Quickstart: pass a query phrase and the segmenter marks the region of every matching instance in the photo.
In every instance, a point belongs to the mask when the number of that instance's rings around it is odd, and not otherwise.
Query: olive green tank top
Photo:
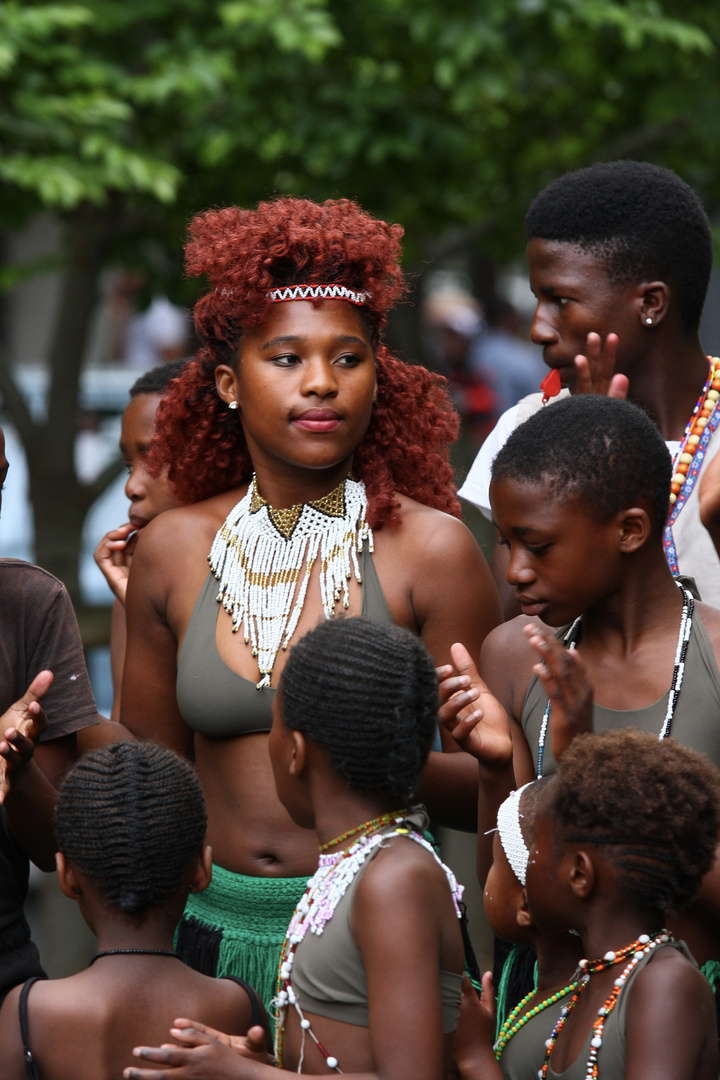
[[[210,571],[195,603],[178,656],[176,687],[177,700],[180,713],[191,730],[207,738],[232,738],[251,733],[268,733],[272,725],[272,699],[276,689],[269,686],[257,691],[256,683],[236,673],[224,661],[218,651],[216,641],[216,625],[220,606],[217,600],[218,582]],[[362,616],[384,624],[394,624],[370,553],[365,546],[359,556],[361,578]]]
[[[693,616],[691,635],[688,644],[682,685],[676,704],[669,734],[680,743],[706,755],[715,766],[720,768],[720,675],[711,642],[696,610]],[[657,702],[638,710],[615,710],[595,704],[593,711],[593,729],[597,732],[630,728],[659,735],[667,710],[667,692]],[[537,769],[538,743],[547,696],[536,675],[532,677],[521,712],[521,723]],[[550,733],[548,729],[543,758],[543,774],[548,775],[556,771],[556,764],[552,753]],[[556,636],[561,640],[568,629],[567,625],[556,632]],[[670,669],[667,675],[669,690],[672,674]]]
[[[361,952],[352,938],[350,922],[355,891],[365,871],[381,848],[377,847],[367,858],[348,886],[320,935],[308,933],[298,945],[293,962],[291,982],[301,1008],[305,1012],[363,1027],[368,1027],[368,998],[366,974]],[[444,1034],[453,1033],[457,1027],[462,991],[462,973],[439,970],[439,977]],[[415,806],[407,816],[405,823],[421,834],[428,826],[429,820],[423,806]],[[385,831],[390,832],[397,826],[391,825]],[[400,837],[394,842],[405,842],[405,838]]]

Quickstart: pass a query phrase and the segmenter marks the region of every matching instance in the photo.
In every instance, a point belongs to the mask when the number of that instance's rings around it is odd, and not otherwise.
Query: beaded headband
[[[502,803],[498,811],[497,826],[502,846],[511,868],[521,885],[525,886],[529,852],[521,831],[519,807],[521,794],[530,785],[526,784],[516,791],[512,792],[508,798]]]
[[[370,297],[369,293],[356,291],[343,285],[316,285],[298,284],[298,285],[276,288],[268,291],[268,298],[275,303],[297,300],[318,299],[343,299],[359,306],[365,305]]]

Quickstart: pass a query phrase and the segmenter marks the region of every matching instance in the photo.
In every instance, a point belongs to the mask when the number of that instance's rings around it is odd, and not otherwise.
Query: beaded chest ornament
[[[550,1037],[546,1042],[546,1052],[542,1067],[538,1073],[538,1080],[546,1080],[551,1056],[559,1035],[582,992],[589,983],[591,974],[631,958],[615,981],[610,994],[599,1010],[594,1022],[586,1073],[586,1080],[597,1080],[599,1075],[598,1056],[602,1046],[605,1022],[617,1004],[621,993],[631,973],[644,958],[659,946],[674,941],[672,935],[665,929],[651,936],[643,934],[634,942],[617,952],[609,951],[602,958],[593,961],[581,960],[579,967],[581,976],[569,1002],[563,1009]]]
[[[445,872],[452,895],[457,917],[461,917],[460,902],[464,888],[458,884],[452,871],[441,862],[430,843],[419,834],[401,825],[404,817],[393,815],[392,824],[399,826],[384,832],[385,825],[363,834],[348,850],[339,853],[321,856],[319,869],[308,882],[308,886],[293,915],[280,954],[276,996],[272,1003],[277,1009],[274,1050],[277,1067],[283,1068],[283,1043],[288,1008],[292,1006],[299,1015],[302,1034],[302,1042],[297,1073],[302,1071],[305,1036],[310,1036],[325,1059],[329,1069],[341,1074],[342,1070],[337,1059],[328,1052],[312,1031],[310,1021],[304,1016],[291,983],[292,968],[296,951],[308,932],[321,935],[351,883],[371,853],[385,842],[397,836],[405,836],[426,849]]]
[[[694,599],[691,593],[676,581],[683,595],[683,607],[675,657],[675,661],[671,686],[668,696],[666,715],[658,737],[660,741],[669,736],[672,720],[683,680],[687,650],[692,628],[692,619],[694,608]],[[548,699],[541,725],[538,741],[537,779],[542,777],[544,751],[551,712],[551,700]],[[578,617],[563,638],[563,643],[571,650],[575,649],[579,637],[582,617]]]
[[[711,436],[720,422],[720,410],[717,406],[720,398],[720,359],[708,357],[709,375],[685,431],[679,451],[673,463],[674,474],[671,482],[670,510],[663,537],[663,544],[667,561],[673,575],[677,577],[679,573],[678,559],[672,531],[672,527],[686,503],[697,481]]]
[[[357,554],[367,541],[369,550],[373,552],[373,534],[366,521],[367,499],[363,482],[349,477],[323,498],[284,509],[274,509],[260,496],[254,474],[247,493],[231,511],[215,537],[209,557],[210,568],[220,583],[217,599],[231,616],[233,633],[243,630],[245,643],[250,645],[261,675],[257,690],[270,686],[275,657],[280,649],[286,649],[300,618],[311,573],[316,559],[320,559],[320,585],[322,605],[326,618],[331,618],[340,599],[345,609],[349,607],[348,581],[353,573],[357,583],[362,582]]]

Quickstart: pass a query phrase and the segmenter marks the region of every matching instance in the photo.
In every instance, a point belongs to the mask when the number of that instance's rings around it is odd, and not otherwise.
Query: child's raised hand
[[[204,1080],[250,1080],[254,1073],[254,1062],[243,1058],[226,1044],[194,1027],[172,1029],[172,1035],[184,1045],[165,1044],[160,1047],[134,1047],[133,1056],[163,1066],[160,1070],[156,1068],[140,1068],[132,1066],[124,1069],[123,1074],[124,1080]]]
[[[599,334],[591,332],[587,335],[586,354],[578,354],[574,359],[576,374],[573,394],[593,393],[620,399],[627,399],[629,381],[625,375],[614,373],[618,342],[617,334],[608,334],[604,342]]]
[[[94,559],[116,597],[124,606],[132,554],[137,540],[136,526],[131,523],[127,523],[111,531],[103,537],[94,553]]]
[[[32,759],[36,742],[49,723],[39,703],[48,691],[53,681],[53,673],[45,669],[35,677],[21,699],[14,703],[0,718],[0,804],[4,801],[9,791]]]
[[[273,1057],[268,1051],[265,1031],[261,1025],[253,1025],[248,1031],[246,1036],[240,1036],[228,1035],[200,1022],[181,1018],[175,1021],[171,1034],[180,1042],[186,1042],[186,1031],[190,1032],[189,1038],[192,1039],[192,1032],[199,1032],[212,1037],[216,1039],[239,1055],[268,1064],[272,1063]]]
[[[505,767],[512,759],[512,743],[509,718],[503,707],[491,693],[479,674],[467,649],[458,642],[451,647],[452,664],[437,668],[441,706],[438,713],[440,721],[462,748],[474,756],[487,768]]]
[[[577,734],[593,731],[593,689],[588,679],[581,659],[576,652],[565,647],[547,627],[534,623],[523,628],[530,644],[541,661],[532,668],[540,680],[551,702],[551,713],[550,734],[553,754],[557,762]]]
[[[466,975],[463,980],[463,990],[459,1018],[453,1045],[453,1056],[457,1073],[462,1080],[470,1080],[477,1075],[488,1076],[488,1065],[492,1066],[489,1076],[495,1075],[493,1050],[496,1022],[496,1005],[495,992],[492,980],[492,974],[489,970],[482,977],[482,992],[479,996]]]

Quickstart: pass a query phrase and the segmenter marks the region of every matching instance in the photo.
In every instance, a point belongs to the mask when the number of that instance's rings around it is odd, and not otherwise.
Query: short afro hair
[[[672,467],[669,452],[656,426],[642,409],[627,401],[589,394],[568,397],[542,408],[516,429],[495,457],[492,468],[493,482],[509,479],[521,483],[546,483],[559,501],[578,499],[592,517],[604,522],[623,510],[645,501],[651,505],[650,515],[654,533],[661,534],[668,512]]]
[[[63,781],[53,821],[57,848],[89,878],[110,903],[124,914],[140,920],[151,906],[163,903],[177,888],[203,850],[207,824],[205,804],[200,784],[192,767],[173,752],[148,742],[119,742],[86,754],[74,765]]]
[[[129,390],[129,396],[133,398],[139,395],[164,394],[171,380],[178,377],[188,362],[187,357],[161,364],[139,376]]]
[[[671,170],[645,162],[621,160],[607,163],[597,163],[557,178],[535,198],[526,217],[526,230],[529,241],[535,238],[572,244],[598,257],[613,285],[662,279],[673,288],[683,325],[690,332],[697,330],[708,285],[712,264],[712,235],[707,215],[694,191]]]
[[[350,787],[360,791],[379,792],[405,803],[412,797],[435,737],[439,699],[434,664],[420,639],[405,629],[357,617],[325,621],[306,635],[292,648],[280,680],[283,722],[326,750],[334,769]]]
[[[669,914],[689,903],[698,893],[702,879],[713,865],[720,826],[720,774],[704,755],[669,739],[659,740],[652,734],[630,729],[578,736],[563,755],[548,794],[548,809],[559,827],[559,842],[594,845],[617,868],[619,884],[630,903]]]

